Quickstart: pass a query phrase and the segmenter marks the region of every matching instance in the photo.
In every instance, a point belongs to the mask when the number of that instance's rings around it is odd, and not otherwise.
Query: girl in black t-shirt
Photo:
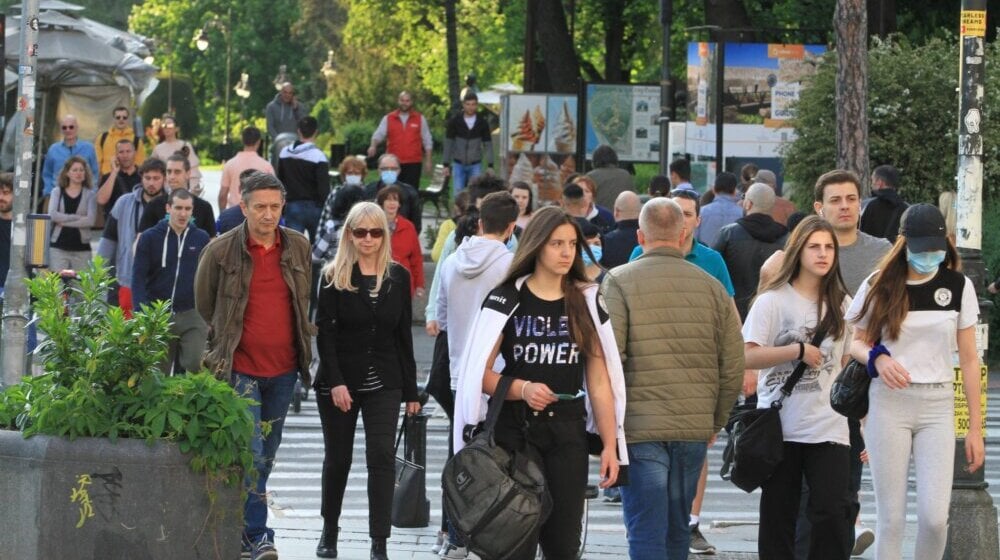
[[[504,284],[513,283],[526,275],[518,293],[518,305],[509,318],[495,344],[483,377],[482,391],[492,395],[502,374],[515,377],[506,398],[496,429],[496,441],[511,451],[529,446],[539,455],[553,501],[553,512],[538,534],[514,558],[534,558],[536,541],[549,560],[576,559],[580,543],[582,509],[587,480],[588,450],[585,426],[585,397],[590,399],[603,445],[601,460],[602,488],[614,484],[618,474],[615,407],[609,376],[599,337],[582,288],[589,284],[580,252],[586,243],[578,226],[563,210],[551,207],[537,211],[525,230]],[[495,371],[497,354],[502,355],[505,364],[501,372]],[[586,376],[587,395],[582,393]]]

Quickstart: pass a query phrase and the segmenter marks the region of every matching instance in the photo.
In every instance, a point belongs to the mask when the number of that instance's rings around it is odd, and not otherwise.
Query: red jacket
[[[421,162],[423,154],[423,147],[421,135],[422,121],[422,115],[416,111],[410,111],[405,126],[399,116],[400,112],[398,109],[387,114],[387,152],[396,155],[401,164],[416,163]]]
[[[422,251],[416,230],[412,222],[401,216],[397,216],[395,230],[391,236],[391,251],[393,260],[407,268],[411,278],[410,286],[411,290],[411,298],[417,288],[423,288],[425,283]]]

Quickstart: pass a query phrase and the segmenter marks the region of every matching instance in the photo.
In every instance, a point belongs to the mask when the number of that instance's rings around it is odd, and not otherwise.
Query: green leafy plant
[[[129,438],[173,442],[191,457],[190,466],[197,472],[206,472],[211,479],[235,485],[252,469],[251,441],[255,430],[249,400],[240,396],[227,384],[204,371],[180,376],[165,377],[159,368],[165,358],[169,339],[170,306],[162,301],[144,307],[127,320],[120,308],[108,306],[104,301],[113,279],[98,257],[90,267],[80,273],[79,283],[69,288],[57,274],[50,273],[27,281],[39,319],[39,329],[47,335],[37,351],[44,364],[44,375],[27,378],[0,393],[0,428],[19,429],[26,438],[38,434],[66,437]]]

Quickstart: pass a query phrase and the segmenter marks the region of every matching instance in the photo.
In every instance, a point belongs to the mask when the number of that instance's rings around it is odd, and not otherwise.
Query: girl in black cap
[[[915,559],[940,559],[945,551],[956,436],[953,399],[953,355],[957,348],[969,411],[965,450],[969,473],[981,468],[984,458],[979,368],[975,336],[979,307],[972,282],[959,271],[960,260],[956,249],[947,236],[944,218],[937,208],[926,203],[910,206],[903,215],[899,237],[876,271],[861,286],[847,315],[855,327],[851,351],[854,358],[867,365],[871,378],[870,404],[865,433],[876,501],[879,536],[876,543],[876,558],[900,559],[905,526],[909,460],[912,452],[916,471],[918,518]]]

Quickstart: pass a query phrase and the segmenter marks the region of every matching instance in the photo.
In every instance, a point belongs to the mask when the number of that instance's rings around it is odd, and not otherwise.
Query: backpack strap
[[[501,375],[491,399],[485,421],[483,425],[483,432],[488,434],[489,439],[492,441],[495,428],[499,415],[507,394],[514,380],[514,376],[505,375]]]

